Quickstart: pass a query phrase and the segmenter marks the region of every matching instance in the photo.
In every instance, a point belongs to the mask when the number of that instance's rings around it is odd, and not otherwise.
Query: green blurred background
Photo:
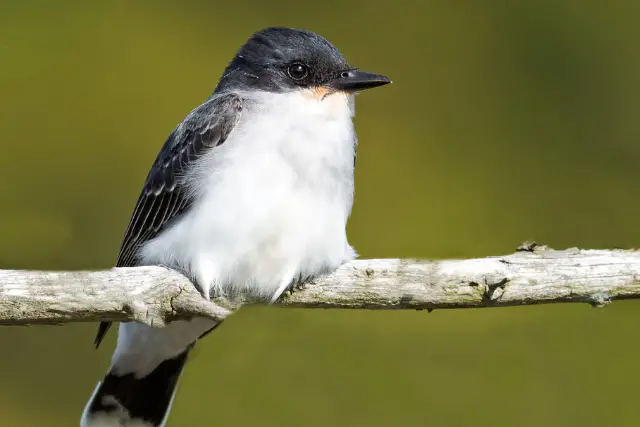
[[[211,93],[226,63],[252,32],[271,24],[311,29],[332,40],[354,65],[390,76],[395,84],[359,96],[356,124],[360,139],[355,206],[349,225],[350,240],[363,257],[476,257],[508,253],[529,238],[558,248],[573,247],[603,248],[639,246],[640,159],[640,2],[587,0],[325,1],[321,2],[253,1],[95,1],[0,0],[0,268],[63,269],[111,268],[146,173],[165,138],[183,117]],[[421,312],[320,311],[261,308],[243,310],[199,345],[186,371],[170,421],[170,426],[571,426],[638,426],[639,302],[623,302],[599,311],[583,305]],[[94,386],[108,366],[115,333],[98,352],[92,346],[96,325],[0,328],[0,426],[74,426]]]

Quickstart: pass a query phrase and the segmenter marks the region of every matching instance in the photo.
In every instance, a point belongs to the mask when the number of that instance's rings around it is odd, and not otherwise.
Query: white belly
[[[213,291],[225,293],[237,290],[271,298],[284,283],[298,277],[310,277],[332,270],[355,256],[347,241],[345,228],[353,200],[353,162],[355,139],[352,122],[352,98],[339,94],[333,95],[322,101],[299,93],[285,95],[271,94],[258,100],[243,112],[242,118],[225,143],[203,158],[193,172],[186,177],[197,197],[193,207],[178,223],[145,246],[142,251],[144,261],[174,266],[190,272],[205,292]]]

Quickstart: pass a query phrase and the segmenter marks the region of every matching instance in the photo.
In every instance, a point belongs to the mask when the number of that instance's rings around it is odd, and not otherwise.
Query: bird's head
[[[281,93],[303,90],[320,101],[335,93],[351,93],[392,83],[389,79],[382,75],[364,72],[350,66],[339,50],[324,38],[310,31],[278,27],[272,27],[257,32],[242,46],[226,69],[215,92],[235,90],[262,91]]]

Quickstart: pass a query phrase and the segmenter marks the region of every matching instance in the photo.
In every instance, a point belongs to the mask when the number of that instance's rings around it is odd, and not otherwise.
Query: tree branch
[[[285,306],[315,308],[419,309],[512,306],[516,305],[565,302],[587,302],[599,308],[614,299],[640,298],[640,250],[586,250],[572,249],[557,251],[532,244],[522,246],[512,255],[476,259],[429,261],[394,259],[357,260],[344,265],[335,272],[285,294],[277,304]],[[246,296],[205,300],[190,281],[179,273],[160,267],[135,267],[93,272],[56,272],[0,270],[0,325],[55,324],[71,322],[118,321],[137,321],[159,327],[173,320],[204,316],[222,320],[242,305],[262,302]]]

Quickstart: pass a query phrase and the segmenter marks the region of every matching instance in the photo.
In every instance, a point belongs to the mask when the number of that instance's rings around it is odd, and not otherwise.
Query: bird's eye
[[[299,63],[295,63],[295,64],[290,65],[288,69],[288,73],[291,78],[295,80],[300,80],[307,76],[309,71],[308,67],[304,64]]]

